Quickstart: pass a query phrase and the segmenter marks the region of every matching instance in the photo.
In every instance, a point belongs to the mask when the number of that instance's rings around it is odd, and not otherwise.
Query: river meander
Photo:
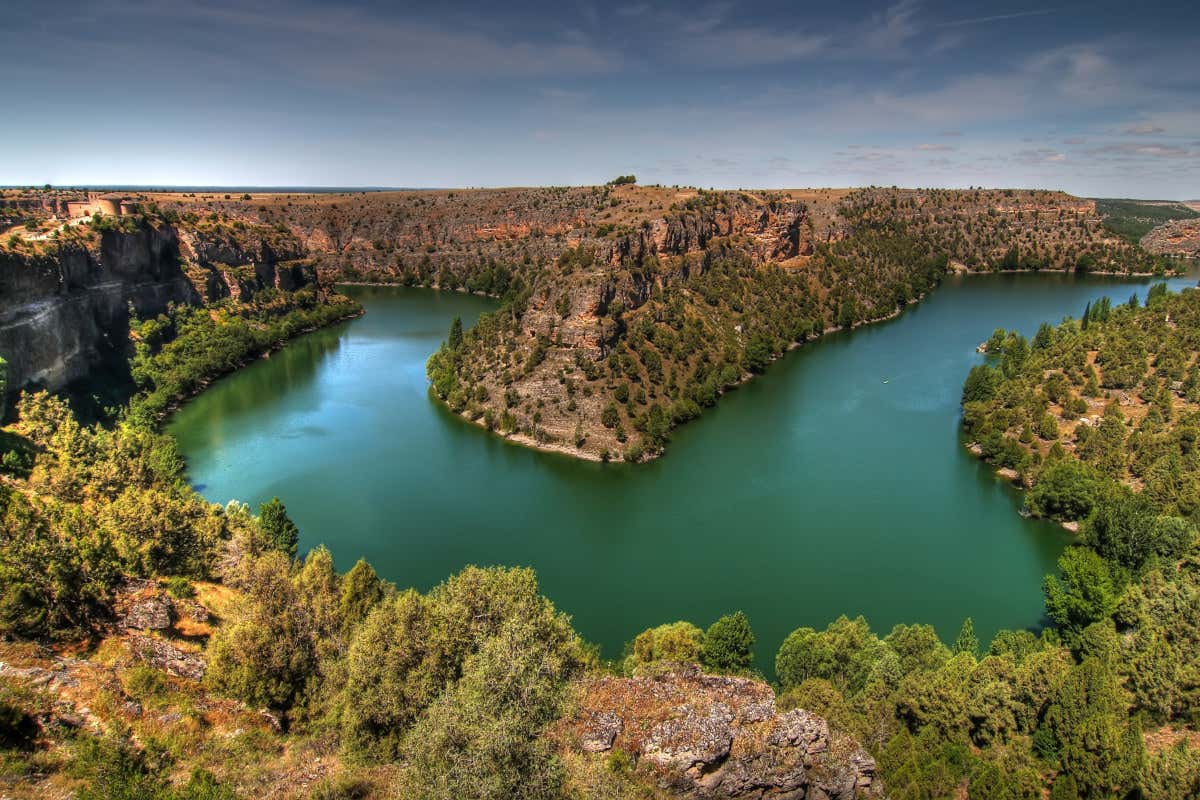
[[[448,413],[428,395],[424,364],[458,314],[468,323],[494,304],[478,297],[413,289],[349,288],[368,310],[365,316],[310,335],[220,381],[180,410],[169,426],[187,457],[191,479],[209,500],[259,503],[278,494],[302,530],[301,550],[325,543],[343,570],[364,556],[392,582],[425,590],[469,563],[533,566],[545,594],[573,617],[577,629],[612,657],[643,627],[683,618],[705,627],[722,613],[743,609],[758,635],[758,663],[768,672],[778,644],[797,625],[824,626],[840,614],[863,614],[881,634],[898,622],[929,622],[949,641],[968,615],[984,643],[1000,627],[1037,627],[1042,617],[1041,582],[1068,538],[1055,525],[1019,517],[1019,494],[966,452],[959,439],[959,393],[979,342],[1000,326],[1033,333],[1040,322],[1079,314],[1090,299],[1144,294],[1149,282],[1109,278],[1024,274],[954,277],[895,320],[824,338],[795,351],[674,434],[666,457],[645,465],[600,465],[511,445]],[[1172,280],[1172,289],[1195,284],[1194,277]]]

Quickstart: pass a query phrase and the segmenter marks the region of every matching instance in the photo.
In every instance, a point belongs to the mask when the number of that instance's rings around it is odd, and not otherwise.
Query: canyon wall
[[[89,246],[74,241],[39,253],[0,251],[0,355],[8,361],[8,387],[12,393],[34,385],[56,390],[84,377],[95,367],[123,354],[127,345],[130,313],[144,318],[165,312],[171,303],[198,304],[233,297],[245,300],[269,286],[291,291],[315,281],[315,270],[301,259],[305,250],[294,238],[251,227],[232,232],[225,230],[182,229],[175,225],[142,220],[135,225],[101,232]]]
[[[146,225],[134,233],[104,232],[97,250],[73,246],[37,256],[0,251],[0,354],[9,361],[9,387],[14,391],[33,384],[57,389],[87,374],[90,369],[125,346],[130,308],[140,315],[153,315],[164,311],[170,302],[197,302],[199,296],[180,268],[177,237],[172,227]]]

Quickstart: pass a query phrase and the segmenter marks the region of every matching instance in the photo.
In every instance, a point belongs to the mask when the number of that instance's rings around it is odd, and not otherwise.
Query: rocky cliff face
[[[29,256],[8,252],[0,253],[0,352],[9,362],[9,385],[12,391],[33,383],[57,389],[86,374],[90,368],[124,347],[130,308],[139,314],[158,314],[171,302],[196,302],[199,298],[179,267],[177,235],[172,227],[145,225],[133,233],[105,232],[95,250],[71,245],[48,254]]]
[[[1200,258],[1200,220],[1196,219],[1172,220],[1158,226],[1141,239],[1141,246],[1151,252],[1193,258]]]
[[[600,242],[604,250],[602,260],[613,266],[641,262],[645,257],[663,255],[680,255],[705,249],[714,240],[720,237],[743,236],[743,244],[756,260],[785,260],[800,255],[811,254],[813,245],[808,225],[809,215],[806,204],[799,201],[777,199],[761,202],[739,193],[727,193],[717,197],[716,202],[678,211],[659,219],[649,220],[637,231],[620,237],[615,242]]]
[[[718,204],[680,211],[645,223],[636,231],[615,239],[582,245],[598,249],[593,267],[559,279],[554,290],[534,295],[522,324],[529,338],[555,335],[564,346],[581,350],[593,359],[604,355],[621,331],[620,326],[599,324],[598,319],[607,315],[613,303],[619,303],[625,312],[635,310],[647,303],[654,292],[703,273],[710,258],[673,259],[669,267],[660,262],[649,268],[646,260],[700,254],[720,238],[732,241],[729,249],[749,254],[755,262],[779,261],[812,254],[814,245],[807,206],[804,202],[785,200],[758,202],[736,192],[721,196]],[[713,253],[724,253],[723,247]]]
[[[179,230],[180,253],[194,287],[209,302],[229,297],[245,301],[263,289],[272,287],[293,292],[317,279],[311,263],[306,260],[307,250],[294,235],[261,225],[243,225],[239,227],[210,226]]]
[[[831,730],[825,720],[801,709],[779,714],[772,690],[764,682],[741,678],[704,675],[695,665],[678,665],[652,677],[623,678],[607,677],[588,682],[581,688],[577,715],[563,723],[562,739],[568,747],[599,757],[617,748],[636,759],[638,772],[652,778],[659,787],[681,797],[712,799],[845,800],[883,797],[883,787],[875,776],[875,761],[850,737]]]
[[[126,344],[130,311],[142,317],[163,313],[170,303],[203,303],[230,296],[248,299],[254,292],[271,286],[291,291],[315,280],[315,272],[307,262],[295,260],[303,256],[303,248],[295,238],[252,228],[239,230],[236,235],[219,230],[181,229],[167,223],[143,221],[135,226],[101,232],[89,247],[74,242],[37,254],[0,251],[0,353],[9,363],[9,387],[12,392],[33,384],[56,390],[86,375],[95,366],[121,354]]]

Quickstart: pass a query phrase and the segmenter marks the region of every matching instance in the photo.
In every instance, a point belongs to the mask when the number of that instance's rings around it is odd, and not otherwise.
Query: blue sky
[[[405,3],[234,2],[230,0],[109,0],[41,2],[7,2],[0,53],[7,94],[0,129],[0,184],[151,183],[155,184],[469,186],[596,183],[632,171],[644,182],[722,187],[782,187],[859,185],[1048,187],[1093,196],[1200,198],[1200,5],[1195,3],[926,1],[809,3],[647,2]]]

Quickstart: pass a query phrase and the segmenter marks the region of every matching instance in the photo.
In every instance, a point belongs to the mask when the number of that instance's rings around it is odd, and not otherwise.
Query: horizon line
[[[299,193],[372,193],[410,191],[486,191],[514,189],[588,188],[611,185],[607,183],[452,186],[325,185],[241,184],[220,185],[139,183],[122,184],[108,183],[88,183],[0,184],[0,190],[88,190],[117,190],[153,193],[160,192],[234,192],[270,194]],[[1102,200],[1134,200],[1185,203],[1200,202],[1200,197],[1175,199],[1163,197],[1103,196],[1075,195],[1067,190],[1046,187],[990,186],[951,187],[947,186],[903,186],[896,184],[862,184],[850,186],[800,186],[777,188],[743,186],[707,187],[691,184],[668,184],[657,182],[631,184],[645,188],[684,188],[705,191],[773,191],[881,189],[979,191],[1039,191],[1058,192],[1083,199]]]

